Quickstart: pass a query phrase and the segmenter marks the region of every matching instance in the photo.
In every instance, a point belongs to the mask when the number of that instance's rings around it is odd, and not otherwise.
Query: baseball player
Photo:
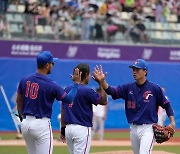
[[[166,118],[166,113],[165,109],[164,109],[160,106],[159,105],[158,112],[158,123],[160,126],[164,126],[164,125]],[[162,91],[166,94],[166,91],[164,87],[161,87]],[[165,95],[165,96],[167,99],[169,98]]]
[[[100,84],[104,89],[108,95],[111,95],[113,99],[117,99],[121,98],[125,100],[125,111],[128,123],[130,124],[130,137],[133,150],[134,154],[151,154],[153,146],[154,140],[154,136],[152,126],[152,124],[158,122],[158,105],[165,109],[170,121],[170,127],[175,128],[174,114],[169,101],[165,96],[161,89],[158,85],[147,80],[146,77],[148,73],[148,67],[147,62],[142,59],[137,59],[134,64],[133,64],[128,67],[132,68],[132,72],[135,82],[119,85],[117,87],[113,87],[108,85],[105,79],[106,75],[102,70],[102,66],[98,67],[98,65],[94,70],[94,77]]]
[[[97,130],[98,134],[98,138],[99,140],[103,140],[104,136],[104,124],[107,114],[107,105],[96,105],[98,106],[93,105],[93,124],[92,133],[92,137],[94,137],[96,133]],[[98,88],[97,87],[96,92],[99,92],[100,89]]]
[[[19,84],[17,92],[17,100],[16,98],[18,112],[21,120],[22,121],[21,126],[22,133],[26,143],[28,154],[52,154],[53,148],[53,138],[51,125],[50,120],[52,112],[52,107],[54,100],[62,101],[70,104],[73,100],[77,92],[78,84],[80,82],[81,78],[80,79],[81,74],[78,69],[75,69],[74,74],[72,77],[73,82],[71,91],[67,94],[62,87],[47,77],[47,74],[50,74],[56,60],[58,59],[53,57],[50,51],[42,51],[37,56],[37,72],[22,78]]]
[[[88,154],[90,149],[91,139],[91,133],[92,121],[93,113],[92,104],[96,105],[100,104],[102,105],[106,105],[107,101],[106,102],[107,98],[106,94],[102,88],[101,89],[100,94],[96,92],[92,89],[85,86],[89,83],[90,77],[90,69],[88,65],[83,63],[81,63],[75,67],[74,70],[78,68],[81,72],[82,72],[80,85],[79,85],[77,94],[72,104],[68,104],[63,101],[62,103],[61,116],[61,135],[60,137],[63,142],[67,142],[68,147],[70,154]],[[67,93],[68,92],[72,89],[72,84],[65,89]]]

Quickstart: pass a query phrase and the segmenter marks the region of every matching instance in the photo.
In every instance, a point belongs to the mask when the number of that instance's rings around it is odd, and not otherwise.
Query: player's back
[[[92,127],[92,115],[93,117],[92,104],[97,105],[101,97],[101,96],[92,89],[87,87],[88,86],[83,85],[79,85],[78,89],[77,94],[72,104],[71,105],[67,105],[67,104],[63,102],[63,104],[65,112],[65,122],[68,124],[77,124],[85,126]],[[70,86],[66,88],[65,91],[69,92],[71,88],[71,86]]]
[[[22,79],[18,88],[18,92],[22,94],[23,95],[23,99],[22,114],[25,115],[32,115],[38,117],[51,117],[52,109],[52,105],[54,101],[55,97],[57,100],[59,96],[59,99],[64,93],[63,89],[59,90],[60,89],[58,85],[54,82],[48,78],[44,75],[39,73],[36,73],[25,77]]]

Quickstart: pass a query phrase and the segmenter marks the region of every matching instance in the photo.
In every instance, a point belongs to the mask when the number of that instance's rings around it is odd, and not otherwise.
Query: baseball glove
[[[167,141],[172,137],[173,137],[175,131],[172,127],[168,126],[164,126],[164,127],[157,124],[153,124],[152,127],[153,127],[154,135],[155,139],[157,143],[162,143]]]

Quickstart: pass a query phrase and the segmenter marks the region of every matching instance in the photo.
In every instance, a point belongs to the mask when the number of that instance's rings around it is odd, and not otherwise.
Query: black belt
[[[36,118],[37,119],[42,119],[42,117],[39,117],[31,115],[23,115],[23,119],[26,119],[26,116],[32,116]]]
[[[138,124],[140,123],[134,123],[134,122],[130,124],[135,125],[148,125],[148,123]]]

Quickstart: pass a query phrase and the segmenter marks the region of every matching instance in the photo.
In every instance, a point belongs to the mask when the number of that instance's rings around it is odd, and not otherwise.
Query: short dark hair
[[[73,73],[75,69],[78,68],[81,73],[82,71],[81,77],[81,81],[83,81],[86,77],[88,73],[88,76],[90,72],[90,68],[88,64],[84,63],[81,63],[79,64],[74,68]]]
[[[37,68],[40,69],[46,68],[44,67],[47,65],[38,65],[37,63]]]

